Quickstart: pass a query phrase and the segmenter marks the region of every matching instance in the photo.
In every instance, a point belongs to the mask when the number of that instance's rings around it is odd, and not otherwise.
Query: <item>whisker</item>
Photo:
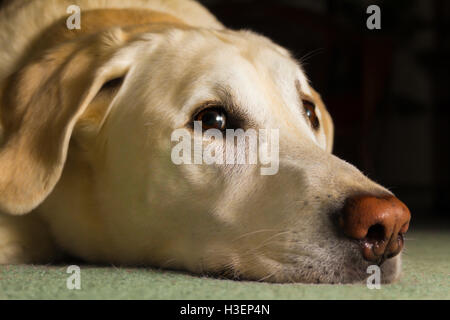
[[[171,263],[175,261],[175,258],[172,258],[168,259],[164,262],[162,263],[161,267],[164,268],[166,267]]]
[[[313,50],[309,52],[302,56],[299,60],[301,64],[305,64],[305,62],[316,55],[321,53],[324,52],[324,48],[320,48]]]
[[[236,239],[232,240],[232,242],[235,242],[245,237],[259,233],[264,232],[278,231],[281,229],[262,229],[258,230],[246,233],[246,234],[238,236]]]
[[[284,231],[276,234],[266,239],[258,246],[254,248],[253,249],[253,250],[257,250],[264,246],[270,241],[275,238],[285,234],[289,234],[291,231],[287,230],[289,231]]]
[[[256,281],[261,282],[277,274],[278,272],[279,274],[280,269],[276,270],[261,278]]]

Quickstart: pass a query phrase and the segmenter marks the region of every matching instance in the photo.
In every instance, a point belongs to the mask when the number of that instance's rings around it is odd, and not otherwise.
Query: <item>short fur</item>
[[[155,266],[187,270],[197,273],[222,274],[237,278],[282,282],[292,281],[336,283],[360,281],[366,277],[367,262],[362,259],[358,246],[337,230],[334,220],[347,197],[359,193],[383,195],[392,193],[366,177],[354,167],[332,155],[333,124],[320,96],[313,90],[300,66],[285,49],[252,32],[227,30],[202,6],[190,0],[142,0],[138,1],[70,0],[24,1],[15,1],[0,12],[0,209],[0,264],[53,262],[62,251],[91,262]],[[198,106],[211,99],[225,104],[231,101],[254,128],[276,128],[280,130],[280,165],[278,175],[262,176],[255,165],[195,165],[177,166],[170,161],[171,131],[186,127]],[[316,104],[321,127],[315,132],[303,113],[302,96],[310,97]],[[69,30],[65,27],[66,7],[77,3],[82,9],[81,30]],[[399,276],[401,257],[397,256],[382,265],[383,281],[392,281]]]

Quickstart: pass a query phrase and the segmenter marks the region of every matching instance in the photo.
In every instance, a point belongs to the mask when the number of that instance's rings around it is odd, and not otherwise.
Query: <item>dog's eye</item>
[[[308,100],[302,100],[305,111],[305,113],[309,120],[314,130],[317,130],[319,127],[320,123],[315,111],[315,104]]]
[[[210,107],[200,111],[194,117],[194,121],[201,121],[203,130],[214,129],[224,130],[226,127],[226,116],[225,112],[222,107]]]

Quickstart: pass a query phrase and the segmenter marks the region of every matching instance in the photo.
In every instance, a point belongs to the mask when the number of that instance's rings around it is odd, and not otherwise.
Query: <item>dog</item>
[[[311,86],[301,66],[286,49],[253,32],[226,29],[206,8],[191,0],[143,0],[130,2],[122,0],[20,0],[3,7],[0,16],[0,264],[50,263],[67,254],[91,263],[159,267],[228,278],[272,282],[347,283],[364,281],[369,265],[380,265],[383,283],[395,281],[401,274],[401,253],[410,219],[409,209],[387,189],[372,181],[350,164],[332,155],[333,122],[319,95]],[[200,130],[258,129],[277,130],[279,150],[275,174],[261,174],[261,164],[232,163],[175,164],[171,159],[174,131],[181,129],[196,136],[192,126],[201,123]],[[79,7],[79,28],[69,28],[71,4]],[[208,145],[224,148],[214,140]],[[226,146],[236,144],[225,139]]]

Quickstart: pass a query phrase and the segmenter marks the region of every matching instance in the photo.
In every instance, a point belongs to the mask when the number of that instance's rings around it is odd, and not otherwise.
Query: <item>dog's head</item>
[[[313,90],[299,64],[282,48],[265,38],[247,31],[209,30],[184,28],[132,35],[120,29],[114,29],[64,44],[26,63],[3,84],[1,106],[3,133],[0,157],[0,210],[14,214],[22,214],[40,206],[61,246],[78,255],[92,261],[143,264],[182,269],[198,273],[218,273],[240,278],[272,281],[333,282],[349,282],[365,279],[368,265],[382,262],[383,281],[391,281],[398,276],[400,268],[400,252],[409,220],[407,208],[386,189],[368,179],[354,167],[332,155],[333,123],[318,94]],[[256,163],[220,161],[205,163],[201,157],[208,152],[215,155],[238,144],[225,134],[227,129],[240,129],[257,134],[258,148],[267,147],[271,161],[260,161],[264,153],[258,152]],[[253,148],[245,147],[234,154],[249,159]],[[263,132],[274,134],[260,140]],[[179,162],[180,157],[193,163]]]

